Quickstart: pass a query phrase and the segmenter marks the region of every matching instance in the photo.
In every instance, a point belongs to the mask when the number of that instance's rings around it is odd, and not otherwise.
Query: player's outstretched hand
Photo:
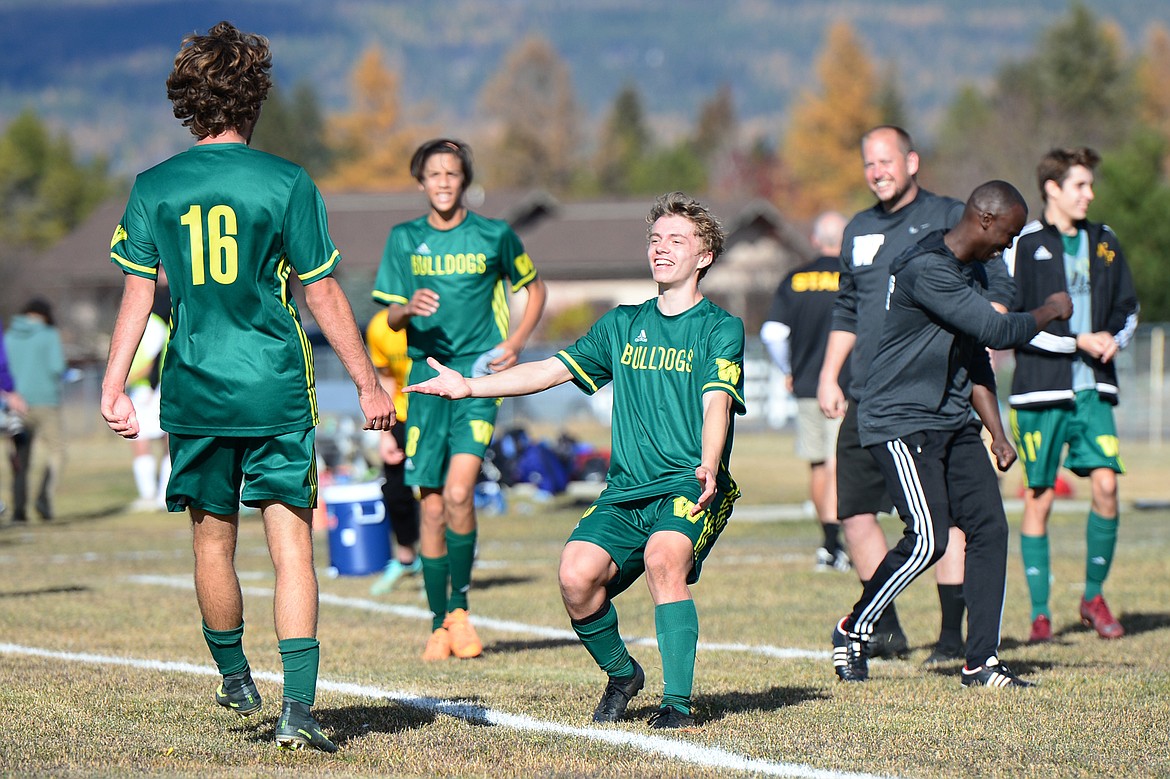
[[[690,512],[692,516],[696,516],[706,510],[711,503],[716,490],[716,480],[715,475],[710,468],[700,465],[695,471],[696,477],[703,488],[698,500],[692,508]]]
[[[101,413],[111,430],[120,436],[127,439],[136,439],[139,432],[139,425],[133,403],[125,392],[120,392],[115,394],[103,395],[101,402]]]
[[[433,357],[427,357],[427,364],[437,371],[438,375],[422,383],[409,385],[402,390],[407,393],[414,392],[422,394],[437,395],[449,399],[461,399],[471,396],[471,389],[466,378],[459,373],[443,365]]]

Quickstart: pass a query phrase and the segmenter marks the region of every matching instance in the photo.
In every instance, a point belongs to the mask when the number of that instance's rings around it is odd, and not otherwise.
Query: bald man
[[[850,558],[842,542],[837,511],[836,474],[836,441],[842,418],[827,418],[822,414],[816,397],[818,377],[823,361],[839,284],[841,243],[847,219],[838,211],[826,211],[815,219],[810,241],[820,256],[814,261],[790,272],[777,287],[767,321],[762,326],[760,335],[775,365],[785,374],[787,389],[797,400],[796,435],[796,454],[810,466],[810,495],[822,532],[822,544],[816,551],[816,570],[848,572],[851,568]],[[842,390],[849,385],[847,368],[840,377]]]

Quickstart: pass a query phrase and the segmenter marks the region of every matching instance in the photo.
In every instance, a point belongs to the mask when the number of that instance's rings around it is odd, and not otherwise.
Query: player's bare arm
[[[488,367],[494,372],[499,372],[516,364],[520,353],[523,349],[542,316],[547,297],[547,289],[541,278],[535,278],[522,289],[526,294],[525,306],[520,322],[510,332],[508,338],[498,345],[504,351],[500,356],[490,362]]]
[[[695,473],[703,489],[697,502],[690,512],[692,516],[698,515],[710,505],[716,491],[716,479],[726,441],[732,405],[732,397],[728,393],[720,391],[708,391],[703,396],[702,459]]]
[[[443,365],[436,359],[428,357],[426,362],[440,374],[427,381],[405,387],[403,392],[435,395],[454,400],[470,397],[510,397],[533,394],[571,380],[571,374],[561,361],[553,356],[542,361],[522,363],[503,371],[472,379],[467,378]]]
[[[128,274],[124,278],[124,291],[113,333],[103,382],[100,408],[103,417],[113,432],[127,439],[137,438],[139,427],[133,404],[125,391],[127,379],[134,356],[147,324],[153,302],[155,287],[155,280]]]
[[[382,386],[367,352],[361,335],[357,328],[350,305],[337,281],[330,276],[305,286],[306,302],[316,321],[356,386],[360,405],[365,418],[364,429],[388,430],[396,420],[392,401]]]
[[[839,376],[856,341],[856,334],[840,330],[832,330],[829,335],[823,364],[818,380],[817,399],[823,414],[828,418],[836,418],[844,416],[846,409],[846,399],[839,385]]]

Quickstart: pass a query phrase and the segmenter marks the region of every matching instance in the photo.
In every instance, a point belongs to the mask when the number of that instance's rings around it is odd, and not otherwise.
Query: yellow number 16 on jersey
[[[235,236],[237,232],[237,218],[233,209],[226,205],[216,205],[209,209],[206,222],[207,242],[207,253],[204,247],[204,225],[201,205],[192,205],[179,221],[189,229],[192,276],[192,283],[197,286],[205,284],[208,271],[215,282],[226,285],[234,282],[238,274],[238,248]]]

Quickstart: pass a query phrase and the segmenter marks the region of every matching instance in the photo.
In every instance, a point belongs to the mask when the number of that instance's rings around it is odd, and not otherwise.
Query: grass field
[[[656,704],[662,678],[648,594],[640,584],[617,600],[623,632],[649,677],[628,721],[601,728],[589,720],[605,680],[573,637],[556,591],[556,556],[582,509],[567,499],[541,504],[514,497],[506,514],[482,518],[472,609],[487,651],[479,660],[423,664],[418,658],[429,627],[418,587],[408,580],[389,596],[370,598],[368,577],[321,578],[321,679],[315,712],[342,748],[337,755],[280,752],[271,741],[281,693],[271,615],[272,576],[258,519],[244,518],[238,560],[246,598],[247,648],[266,706],[259,715],[240,721],[213,704],[214,668],[202,639],[191,581],[189,530],[182,516],[124,513],[132,493],[128,446],[109,435],[86,436],[73,447],[58,519],[45,525],[0,527],[0,775],[326,776],[623,777],[737,776],[1077,777],[1170,776],[1170,511],[1131,509],[1134,500],[1165,500],[1169,456],[1126,441],[1121,541],[1106,594],[1129,634],[1117,642],[1102,642],[1075,621],[1083,573],[1084,519],[1081,500],[1063,502],[1052,526],[1054,643],[1028,646],[1029,607],[1013,533],[1002,657],[1039,686],[1026,691],[963,689],[956,666],[927,670],[920,666],[937,631],[937,597],[929,574],[904,593],[898,605],[914,650],[909,660],[874,662],[868,684],[837,684],[829,660],[828,632],[858,595],[853,574],[814,573],[811,556],[819,538],[812,520],[785,521],[773,505],[803,502],[805,467],[793,460],[788,435],[740,434],[733,467],[746,495],[694,588],[702,625],[694,695],[699,723],[692,731],[652,736],[644,721]],[[327,536],[317,537],[318,567],[328,566]],[[1013,498],[1019,475],[1005,476],[1005,492]],[[884,521],[891,537],[902,530],[897,520]]]

